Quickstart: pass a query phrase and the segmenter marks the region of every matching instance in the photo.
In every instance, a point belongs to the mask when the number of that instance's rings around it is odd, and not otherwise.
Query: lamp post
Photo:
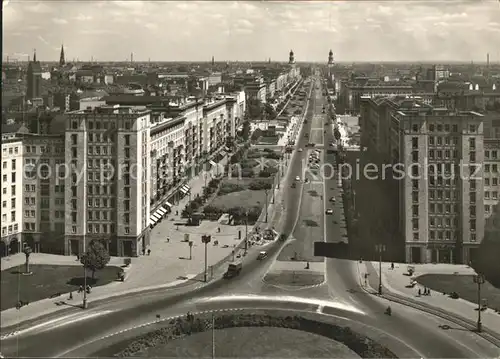
[[[477,292],[478,308],[477,333],[482,331],[481,312],[482,307],[481,304],[481,285],[485,283],[485,279],[484,275],[480,274],[478,274],[473,276],[474,283],[476,283],[478,288]]]
[[[245,248],[244,255],[248,254],[247,253],[248,247],[248,210],[246,210],[245,215]]]
[[[378,294],[381,295],[382,295],[382,253],[386,251],[386,246],[382,244],[378,244],[377,246],[376,244],[376,250],[379,254],[379,279]]]
[[[209,235],[202,235],[202,242],[205,246],[205,255],[204,274],[204,282],[207,282],[207,247],[209,242],[210,244],[211,240],[211,236]]]
[[[265,221],[267,224],[268,220],[268,191],[266,188],[265,193]]]

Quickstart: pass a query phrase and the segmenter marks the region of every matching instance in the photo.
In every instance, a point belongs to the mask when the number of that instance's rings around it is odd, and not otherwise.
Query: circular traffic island
[[[212,316],[209,312],[194,315],[188,319],[187,316],[171,320],[162,327],[115,345],[90,356],[139,357],[206,357],[212,355],[212,339],[215,339],[215,357],[288,357],[297,358],[301,357],[320,358],[398,358],[392,351],[366,336],[354,331],[349,327],[337,325],[306,314],[302,315],[291,315],[269,310],[245,310],[237,313],[217,314],[213,320],[214,326],[212,326]]]
[[[192,358],[211,357],[213,349],[216,357],[227,358],[251,358],[361,358],[357,354],[341,343],[329,339],[323,336],[294,329],[262,327],[241,327],[239,328],[221,329],[195,334],[154,347],[144,350],[134,356],[139,357],[179,357]],[[214,348],[212,346],[212,333],[213,337]]]

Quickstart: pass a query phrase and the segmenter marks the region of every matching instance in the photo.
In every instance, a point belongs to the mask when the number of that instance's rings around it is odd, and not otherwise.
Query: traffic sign
[[[184,236],[184,240],[185,242],[189,242],[190,237],[189,233],[185,233]]]
[[[211,236],[209,235],[202,235],[202,243],[206,244],[211,242]]]

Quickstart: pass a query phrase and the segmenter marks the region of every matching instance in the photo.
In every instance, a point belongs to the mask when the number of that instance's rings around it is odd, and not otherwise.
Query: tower
[[[130,61],[133,65],[134,60],[133,57],[133,52],[132,51],[130,57]]]
[[[331,49],[330,48],[328,59],[328,65],[330,66],[334,64],[334,62],[333,53]]]
[[[212,58],[211,63],[213,67],[215,63],[214,57],[213,55]]]
[[[59,63],[60,67],[64,66],[65,64],[65,56],[63,44],[61,45],[60,58]]]
[[[290,50],[289,57],[289,63],[290,65],[294,65],[295,63],[294,54],[293,50]]]
[[[29,99],[37,98],[41,97],[41,82],[42,70],[40,64],[36,59],[36,49],[34,51],[33,61],[29,62],[27,73],[27,87],[26,98]]]

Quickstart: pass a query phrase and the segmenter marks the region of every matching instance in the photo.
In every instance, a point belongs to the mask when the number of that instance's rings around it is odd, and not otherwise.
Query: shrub
[[[270,182],[259,180],[255,180],[257,181],[253,181],[250,183],[248,188],[251,190],[261,190],[270,189],[272,188],[272,184]]]
[[[220,196],[221,195],[240,191],[245,190],[245,187],[241,185],[230,183],[226,183],[222,185],[219,191]]]
[[[291,316],[260,314],[228,314],[215,317],[214,321],[215,329],[222,329],[238,327],[270,327],[300,330],[323,336],[344,344],[361,358],[398,358],[393,352],[371,339],[352,330],[348,327],[342,327],[335,324],[307,318],[297,315]],[[170,322],[169,326],[158,329],[139,337],[120,352],[114,355],[118,357],[131,357],[145,351],[149,348],[165,344],[172,340],[196,333],[204,332],[211,329],[211,317],[202,314],[194,315],[194,319],[182,318]]]
[[[273,151],[273,152],[266,154],[266,156],[265,157],[269,159],[275,159],[277,160],[281,158],[281,155]]]

